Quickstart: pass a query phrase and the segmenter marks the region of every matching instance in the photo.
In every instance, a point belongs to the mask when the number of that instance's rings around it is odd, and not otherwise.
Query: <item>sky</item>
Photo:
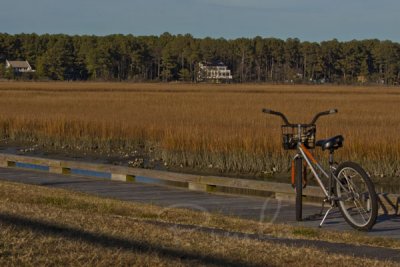
[[[400,1],[396,0],[67,0],[0,0],[0,32],[12,34],[21,33],[61,33],[75,35],[106,35],[111,34],[158,35],[167,32],[174,34],[184,34],[188,33],[200,38],[207,37],[231,39],[242,37],[252,37],[259,36],[285,39],[290,38],[298,38],[303,41],[321,41],[336,38],[341,41],[377,38],[383,40],[400,41]]]

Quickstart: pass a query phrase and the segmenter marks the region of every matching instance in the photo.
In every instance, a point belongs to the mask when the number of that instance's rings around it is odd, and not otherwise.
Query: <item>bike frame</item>
[[[330,163],[330,170],[328,174],[325,170],[308,149],[302,143],[298,143],[298,152],[296,156],[300,155],[302,159],[304,159],[311,171],[318,184],[321,188],[324,194],[328,199],[328,200],[332,200],[332,188],[334,185],[334,181],[338,182],[345,191],[347,189],[339,182],[338,178],[334,175],[333,171],[336,169]],[[325,185],[322,181],[320,176],[318,175],[317,170],[317,169],[328,179],[329,187],[329,191],[327,190]]]
[[[304,160],[311,171],[318,184],[322,190],[326,198],[323,203],[329,202],[331,206],[327,211],[324,216],[319,226],[321,227],[330,212],[335,206],[336,202],[339,198],[333,192],[333,188],[335,184],[339,184],[344,191],[348,191],[334,174],[335,167],[333,165],[333,155],[331,152],[329,161],[330,167],[329,174],[325,170],[312,154],[305,146],[305,145],[299,142],[297,148],[298,153],[296,154],[295,158],[300,156]],[[328,180],[329,187],[327,191],[325,184],[322,181],[321,177],[317,174],[317,168]],[[321,215],[323,210],[324,206],[323,204],[321,211]],[[299,126],[299,134],[301,130],[301,126]]]
[[[310,169],[318,184],[321,188],[325,196],[329,198],[331,197],[331,190],[327,191],[325,186],[321,179],[316,170],[316,168],[321,171],[322,174],[331,181],[332,176],[333,176],[331,171],[329,175],[314,157],[311,153],[304,145],[300,143],[298,146],[298,154],[296,155],[300,155],[302,159],[304,159]]]

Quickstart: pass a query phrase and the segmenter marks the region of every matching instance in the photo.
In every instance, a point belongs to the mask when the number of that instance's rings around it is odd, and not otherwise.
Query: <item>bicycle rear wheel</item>
[[[335,188],[335,192],[338,198],[338,205],[341,212],[347,223],[348,223],[354,228],[358,230],[367,231],[373,227],[376,221],[378,212],[378,202],[376,193],[372,181],[362,167],[353,162],[344,162],[338,166],[335,175],[338,179]]]
[[[302,181],[303,169],[302,157],[297,157],[295,160],[295,180],[296,200],[296,220],[298,221],[302,221],[302,193],[303,185]]]

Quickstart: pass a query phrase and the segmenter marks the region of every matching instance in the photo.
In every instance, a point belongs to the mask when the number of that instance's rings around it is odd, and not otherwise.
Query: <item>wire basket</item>
[[[300,131],[301,133],[299,138],[299,125],[282,125],[282,129],[283,147],[286,150],[292,150],[297,149],[297,144],[299,140],[306,148],[311,149],[315,148],[316,124],[301,124],[300,126],[301,130]]]

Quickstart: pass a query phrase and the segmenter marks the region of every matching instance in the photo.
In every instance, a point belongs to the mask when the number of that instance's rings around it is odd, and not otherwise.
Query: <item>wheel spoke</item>
[[[365,223],[369,221],[368,220],[367,221],[361,211],[363,211],[366,213],[367,213],[364,208],[363,208],[361,203],[359,203],[360,206],[357,205],[357,201],[355,201],[357,200],[353,201],[356,207],[359,212],[359,215],[360,213],[362,219],[363,219]],[[367,216],[368,218],[369,216],[367,214],[366,214]]]

